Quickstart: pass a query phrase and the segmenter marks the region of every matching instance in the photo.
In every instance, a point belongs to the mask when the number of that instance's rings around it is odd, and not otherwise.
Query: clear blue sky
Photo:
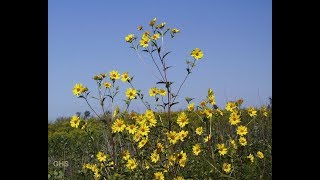
[[[186,108],[185,96],[194,97],[196,103],[204,99],[208,88],[212,88],[215,93],[217,105],[224,107],[226,101],[243,98],[245,107],[250,105],[258,107],[268,103],[268,97],[272,96],[272,0],[225,0],[173,1],[169,0],[155,1],[145,0],[131,1],[119,0],[115,1],[97,0],[93,1],[85,0],[49,0],[48,13],[48,58],[49,62],[48,87],[48,120],[50,121],[62,116],[70,116],[79,111],[89,110],[84,101],[73,96],[72,89],[75,83],[82,83],[90,89],[96,88],[95,83],[92,79],[93,75],[103,72],[107,73],[115,68],[121,72],[127,71],[135,77],[133,84],[147,94],[150,87],[154,86],[156,81],[143,66],[134,52],[125,41],[124,37],[130,33],[138,34],[137,25],[147,26],[150,20],[157,16],[158,22],[166,21],[168,27],[176,27],[182,30],[173,40],[165,40],[166,48],[173,51],[167,58],[174,67],[170,69],[169,76],[177,84],[172,88],[177,89],[185,74],[185,61],[189,56],[190,51],[197,47],[203,50],[205,56],[199,63],[187,81],[180,95],[181,103],[176,105],[176,109]],[[120,82],[121,97],[119,95],[117,101],[123,108],[124,91],[129,85]],[[132,103],[132,110],[144,111],[144,106],[137,100]],[[91,93],[96,94],[95,89]],[[98,104],[92,104],[97,108]],[[155,102],[150,99],[149,103]]]

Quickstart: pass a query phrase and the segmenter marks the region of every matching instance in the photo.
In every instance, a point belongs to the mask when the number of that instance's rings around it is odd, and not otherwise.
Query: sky
[[[157,81],[149,71],[156,71],[150,62],[150,58],[143,56],[147,66],[142,63],[135,52],[125,40],[125,36],[131,33],[137,35],[141,33],[136,29],[140,25],[149,29],[149,21],[156,17],[157,23],[166,22],[166,27],[178,28],[182,31],[172,39],[168,36],[164,41],[164,48],[172,52],[167,57],[167,63],[174,66],[168,70],[168,78],[174,81],[173,90],[177,90],[186,74],[186,59],[191,60],[190,52],[195,48],[200,48],[204,53],[203,59],[199,60],[193,71],[182,88],[175,110],[184,109],[188,103],[183,99],[187,96],[193,98],[196,104],[205,99],[209,87],[213,89],[218,107],[224,108],[227,101],[231,101],[242,98],[245,106],[259,107],[268,104],[268,98],[272,96],[272,0],[222,0],[175,1],[167,0],[157,1],[143,0],[131,1],[119,0],[115,1],[99,0],[92,1],[86,0],[48,0],[48,122],[60,117],[69,117],[78,112],[90,111],[84,100],[73,96],[72,87],[77,83],[81,83],[89,88],[92,95],[97,95],[96,84],[92,78],[95,74],[108,73],[112,70],[117,70],[121,73],[126,71],[135,78],[132,83],[145,94],[146,99],[154,108],[155,100],[147,96],[149,88],[154,87]],[[115,103],[124,108],[125,91],[130,85],[119,81],[120,93]],[[129,110],[142,112],[146,109],[139,100],[133,100]],[[100,112],[99,106],[94,100],[90,98],[93,108]],[[110,104],[105,105],[110,108]]]

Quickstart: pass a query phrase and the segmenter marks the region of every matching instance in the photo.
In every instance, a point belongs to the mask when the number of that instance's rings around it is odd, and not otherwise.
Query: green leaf
[[[172,106],[178,104],[180,102],[175,102],[171,104],[170,105],[171,108]]]
[[[191,101],[195,98],[185,97],[185,99],[189,105],[190,102]]]

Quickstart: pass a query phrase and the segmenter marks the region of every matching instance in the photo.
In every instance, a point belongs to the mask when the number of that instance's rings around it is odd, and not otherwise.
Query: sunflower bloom
[[[126,150],[122,152],[122,158],[125,160],[129,160],[131,156],[129,151],[127,150]]]
[[[173,33],[179,33],[181,31],[178,29],[174,28],[170,31]]]
[[[108,74],[110,75],[110,79],[114,81],[120,79],[120,73],[118,71],[114,70],[113,70]]]
[[[190,103],[190,105],[189,103],[187,107],[188,111],[193,111],[194,109],[194,103]]]
[[[230,140],[230,142],[233,148],[236,149],[237,149],[237,146],[235,140]]]
[[[167,133],[167,137],[170,143],[173,144],[177,143],[177,140],[179,140],[178,133],[175,132],[175,131],[171,131]]]
[[[188,133],[188,131],[187,131],[181,130],[183,131],[180,131],[178,136],[181,141],[184,141],[184,138],[187,137]]]
[[[268,115],[267,109],[266,106],[262,106],[261,109],[262,114],[263,112],[263,116],[267,117]]]
[[[229,119],[229,123],[232,125],[236,125],[241,122],[240,117],[240,115],[236,113],[238,112],[236,111],[235,111],[231,113]]]
[[[103,84],[105,88],[110,88],[112,86],[111,83],[108,82],[104,82]]]
[[[96,156],[99,162],[105,162],[107,157],[105,153],[100,151],[99,153],[98,151],[98,154]]]
[[[258,150],[257,155],[260,159],[263,159],[264,158],[264,154],[260,151],[259,152]]]
[[[177,124],[181,127],[183,128],[185,125],[189,123],[187,115],[186,116],[185,112],[181,112],[183,113],[180,113],[177,119]]]
[[[154,179],[157,180],[164,180],[164,176],[162,172],[157,172],[155,173],[154,174]]]
[[[128,88],[126,92],[126,97],[131,100],[136,98],[137,92],[136,90],[132,88]]]
[[[121,76],[122,78],[120,79],[124,82],[130,81],[131,79],[131,78],[128,73],[129,72],[124,72]]]
[[[150,26],[154,26],[155,22],[156,22],[156,18],[155,18],[151,20],[149,24]]]
[[[125,37],[125,41],[131,43],[135,37],[134,34],[129,34]]]
[[[135,134],[136,130],[137,132],[137,127],[133,124],[129,125],[126,127],[126,130],[128,130],[129,134]]]
[[[254,161],[254,156],[251,154],[250,153],[247,157],[251,162],[252,164]]]
[[[158,92],[156,92],[162,96],[166,96],[167,92],[165,89],[158,89]]]
[[[158,93],[158,89],[155,87],[153,87],[149,89],[149,95],[152,97],[156,96]]]
[[[160,34],[158,33],[154,34],[150,37],[154,40],[156,40],[160,38]]]
[[[85,91],[86,87],[85,87],[81,84],[75,84],[75,86],[73,88],[73,94],[76,96],[78,96]]]
[[[148,136],[148,134],[150,131],[150,129],[147,125],[143,124],[138,128],[138,133],[143,136]]]
[[[225,110],[226,109],[227,111],[234,112],[232,111],[236,108],[236,104],[233,102],[227,102]]]
[[[158,152],[163,152],[164,150],[164,145],[163,147],[162,143],[157,143],[156,147]]]
[[[223,112],[219,109],[218,108],[216,112],[219,114],[221,115],[219,116],[223,116]]]
[[[254,117],[257,116],[257,111],[252,107],[248,107],[247,112],[248,110],[248,115],[249,113],[250,117]]]
[[[201,151],[200,144],[197,144],[193,146],[193,152],[197,157],[198,155]]]
[[[77,115],[73,115],[70,121],[71,128],[72,127],[78,128],[78,127],[80,123],[80,119]]]
[[[112,127],[112,131],[113,133],[120,132],[124,131],[126,127],[126,126],[123,120],[121,119],[115,119],[117,120],[113,123]]]
[[[201,127],[197,127],[199,128],[195,128],[197,129],[195,130],[197,135],[201,135],[203,132],[203,128]]]
[[[148,42],[149,44],[150,40],[147,36],[143,36],[143,37],[140,41],[140,46],[144,47],[144,48],[148,47]]]
[[[204,57],[202,56],[204,55],[202,51],[198,48],[195,48],[193,51],[192,49],[191,56],[195,58],[194,59],[198,60]]]
[[[225,155],[226,154],[228,149],[226,148],[224,144],[217,144],[217,148],[220,155]]]
[[[185,154],[182,150],[177,156],[176,158],[179,163],[179,164],[182,168],[183,166],[184,168],[187,158],[186,152]]]
[[[229,173],[231,170],[231,164],[227,163],[224,163],[223,165],[223,169],[222,167],[223,171],[225,171],[227,173]]]
[[[205,142],[209,142],[207,141],[211,140],[212,137],[210,133],[209,135],[207,135],[204,139]]]
[[[242,137],[240,137],[239,140],[240,145],[242,146],[246,146],[247,145],[247,141],[246,138]]]
[[[137,167],[138,164],[135,158],[130,158],[127,162],[126,167],[130,170],[132,171],[133,170]]]
[[[149,138],[144,138],[139,142],[138,147],[141,148],[147,143],[148,139]]]
[[[154,150],[150,157],[152,162],[156,163],[159,159],[160,157],[158,153],[157,154],[157,150]]]
[[[247,128],[248,127],[244,126],[240,125],[242,126],[238,126],[237,130],[237,134],[241,136],[246,135],[248,133]]]

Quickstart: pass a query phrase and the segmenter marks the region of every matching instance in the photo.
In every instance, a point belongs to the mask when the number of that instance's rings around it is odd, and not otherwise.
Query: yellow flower
[[[157,95],[158,93],[158,89],[155,87],[153,87],[149,89],[149,95],[152,97]]]
[[[156,18],[155,18],[151,20],[149,24],[150,26],[154,26],[155,22],[156,22]]]
[[[138,145],[139,148],[141,148],[147,143],[148,139],[149,138],[145,138],[141,139],[141,140]]]
[[[125,37],[125,41],[131,43],[135,37],[134,34],[129,34]]]
[[[142,137],[140,133],[138,132],[133,135],[133,140],[136,142],[138,142],[141,138]]]
[[[148,136],[148,134],[150,131],[150,129],[147,125],[143,124],[138,128],[138,133],[143,136]]]
[[[167,92],[165,89],[158,89],[158,92],[156,92],[162,96],[166,96]]]
[[[193,152],[197,157],[198,155],[201,151],[200,144],[197,144],[193,146]]]
[[[131,78],[128,73],[129,72],[124,72],[121,76],[122,78],[120,79],[124,82],[130,81],[131,79]]]
[[[240,137],[239,140],[240,145],[242,146],[246,146],[247,145],[247,141],[246,138],[242,137]]]
[[[75,86],[73,88],[73,93],[75,96],[79,96],[81,93],[86,92],[84,91],[88,89],[81,84],[75,84]]]
[[[225,155],[227,153],[227,149],[223,143],[221,144],[217,144],[217,148],[220,155]]]
[[[209,135],[207,135],[204,139],[205,142],[209,142],[207,141],[211,140],[212,137],[210,133]]]
[[[181,31],[178,29],[174,28],[170,31],[173,33],[179,33]]]
[[[242,126],[238,126],[237,130],[237,134],[241,136],[246,135],[248,133],[247,128],[248,127],[244,126],[240,125]]]
[[[254,161],[254,156],[250,153],[247,157],[251,162],[252,164]]]
[[[226,108],[226,110],[231,112],[236,108],[236,104],[235,103],[230,101],[231,102],[227,102],[225,110]]]
[[[248,107],[248,113],[250,116],[251,117],[255,117],[257,115],[257,111],[252,107]]]
[[[110,79],[112,80],[116,80],[120,79],[120,73],[118,71],[114,70],[113,70],[108,74],[110,75]]]
[[[82,130],[86,128],[88,124],[86,121],[85,124],[83,124],[81,128]]]
[[[77,115],[73,115],[70,121],[71,128],[72,127],[78,128],[78,127],[80,123],[80,119]]]
[[[130,158],[127,163],[126,166],[129,170],[134,170],[137,166],[138,164],[135,158]]]
[[[158,153],[157,154],[157,150],[154,150],[150,157],[152,162],[156,163],[159,159],[160,157]]]
[[[99,153],[98,151],[98,154],[96,156],[99,162],[105,162],[107,157],[106,154],[100,151]]]
[[[169,166],[173,166],[175,162],[177,157],[174,155],[170,155],[168,159],[169,163]]]
[[[268,115],[267,109],[266,106],[262,106],[261,109],[262,112],[265,117],[269,116]]]
[[[157,147],[158,152],[163,152],[164,150],[164,145],[163,147],[162,143],[157,143],[156,149]]]
[[[178,138],[179,139],[178,135],[175,131],[171,131],[167,133],[167,137],[170,143],[173,144],[177,143]]]
[[[126,92],[126,97],[131,100],[136,98],[137,92],[136,90],[132,88],[128,88]]]
[[[210,119],[211,118],[213,114],[213,110],[211,109],[205,108],[202,113],[205,114],[208,119]]]
[[[260,159],[263,159],[264,158],[264,154],[260,151],[259,152],[258,150],[257,155]]]
[[[207,103],[205,100],[203,101],[201,101],[200,104],[201,107],[205,107]]]
[[[145,112],[145,116],[147,119],[151,119],[155,118],[154,113],[151,109],[147,109]]]
[[[126,127],[126,126],[123,120],[121,119],[115,119],[117,120],[113,123],[112,128],[112,132],[114,133],[118,132],[122,132]]]
[[[105,88],[110,88],[111,87],[111,83],[107,82],[104,82],[103,84]]]
[[[140,41],[140,46],[144,47],[144,48],[148,47],[148,42],[149,44],[150,40],[147,36],[143,36],[143,37]]]
[[[178,117],[177,119],[177,123],[180,127],[184,127],[185,125],[189,123],[187,115],[186,116],[185,112],[181,112]]]
[[[187,109],[188,107],[188,111],[193,111],[194,109],[194,103],[190,103],[189,105],[188,103]]]
[[[222,167],[223,171],[225,171],[227,173],[229,173],[231,170],[231,164],[225,163],[223,165],[223,169]]]
[[[180,176],[178,176],[173,179],[175,180],[184,180],[184,177]]]
[[[145,169],[148,170],[150,168],[147,162],[146,162],[144,166]]]
[[[157,180],[164,180],[164,176],[162,172],[157,172],[155,173],[154,174],[154,179]]]
[[[145,124],[146,122],[145,116],[143,115],[138,115],[135,120],[136,120],[137,123],[141,125],[141,124]]]
[[[118,115],[120,111],[119,106],[116,106],[116,108],[113,114],[113,118],[114,117]]]
[[[150,37],[154,40],[158,40],[156,39],[160,38],[160,34],[158,33],[155,34],[154,33],[152,37]]]
[[[234,149],[237,149],[237,146],[235,140],[230,140],[230,142]]]
[[[230,115],[229,119],[229,123],[232,125],[236,125],[241,122],[240,119],[240,115],[237,114],[237,111],[233,111]]]
[[[137,127],[133,124],[129,125],[126,127],[126,130],[130,131],[129,132],[129,134],[135,134],[136,130],[137,132]]]
[[[160,24],[156,25],[156,29],[160,29],[158,28],[162,29],[166,24],[167,23],[163,22]]]
[[[192,50],[191,55],[193,57],[197,60],[201,59],[202,58],[204,54],[203,53],[199,48],[194,48],[196,49]]]
[[[127,150],[126,150],[122,152],[122,158],[125,160],[129,160],[131,156],[129,151]]]
[[[188,131],[181,130],[183,131],[180,131],[178,136],[181,141],[184,141],[184,138],[188,135]]]
[[[184,168],[187,158],[186,152],[185,154],[182,150],[177,156],[176,158],[179,163],[179,164],[182,168],[183,166]]]
[[[196,134],[201,135],[203,132],[203,128],[202,127],[198,127],[197,129],[196,127]]]
[[[216,112],[220,114],[222,116],[223,116],[223,112],[219,109],[218,108]]]
[[[215,99],[216,98],[212,95],[213,96],[208,96],[208,101],[211,105],[215,105],[216,104]]]

